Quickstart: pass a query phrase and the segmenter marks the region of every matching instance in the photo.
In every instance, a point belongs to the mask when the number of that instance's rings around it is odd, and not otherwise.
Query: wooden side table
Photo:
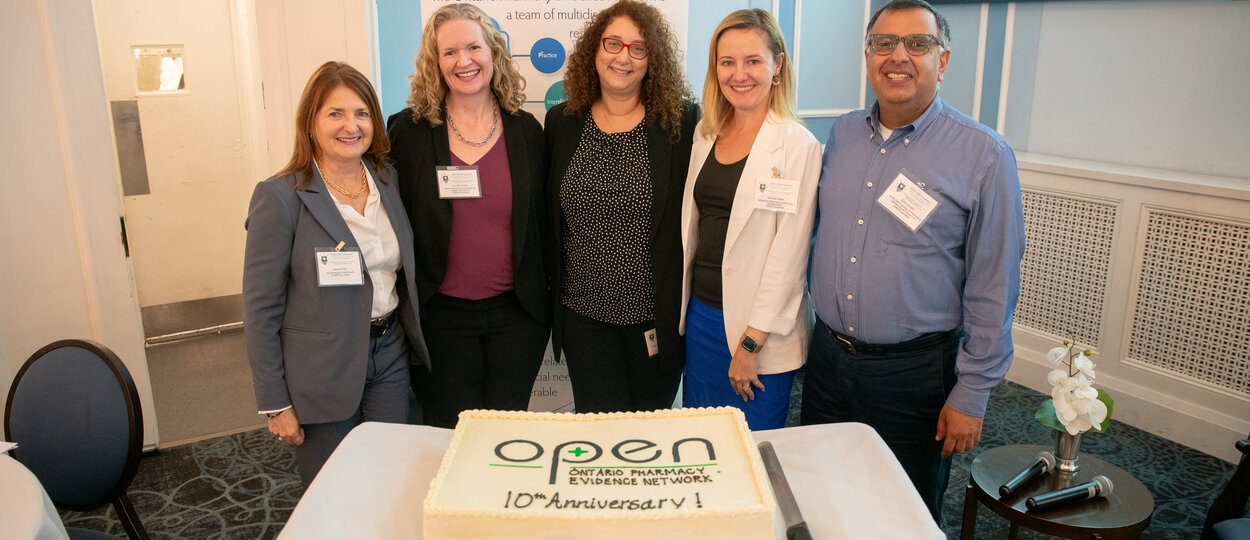
[[[1035,460],[1039,452],[1053,449],[1045,446],[1027,445],[1012,445],[990,449],[979,454],[971,464],[969,482],[966,489],[961,538],[967,540],[974,539],[978,501],[1011,523],[1010,538],[1016,539],[1020,525],[1046,534],[1067,538],[1088,538],[1109,539],[1138,538],[1150,522],[1154,506],[1153,497],[1142,483],[1120,468],[1090,455],[1080,455],[1080,470],[1074,474],[1052,471],[1006,499],[999,499],[999,486],[1016,475]],[[1029,497],[1087,482],[1097,475],[1107,476],[1113,482],[1113,490],[1107,497],[1094,499],[1042,512],[1028,512],[1025,502]]]

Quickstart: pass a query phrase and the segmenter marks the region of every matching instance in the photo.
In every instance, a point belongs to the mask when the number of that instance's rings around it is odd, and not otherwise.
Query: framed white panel
[[[984,49],[983,34],[989,31],[985,26],[989,21],[982,18],[983,10],[981,4],[960,4],[956,5],[942,5],[938,8],[949,23],[951,32],[951,57],[939,87],[939,94],[944,102],[973,117],[975,105],[980,97],[977,91],[978,74],[982,72]],[[987,113],[993,115],[996,111],[982,111],[982,120]],[[987,81],[983,85],[997,85],[998,81]]]
[[[804,116],[827,116],[862,107],[863,65],[863,37],[866,3],[810,1],[794,0],[796,24],[794,42],[789,44],[797,68],[799,113]]]
[[[1227,36],[1239,36],[1250,19],[1250,3],[1221,0],[1195,0],[1184,2],[1046,2],[1042,11],[1028,143],[1029,151],[1111,163],[1247,179],[1250,162],[1250,138],[1245,129],[1245,119],[1250,118],[1250,100],[1245,99],[1245,89],[1250,86],[1250,63],[1240,59]],[[1200,36],[1222,36],[1213,41]]]

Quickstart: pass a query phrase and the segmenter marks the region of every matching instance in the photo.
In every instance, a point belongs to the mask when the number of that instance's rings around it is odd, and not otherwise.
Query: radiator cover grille
[[[1114,232],[1118,208],[1115,204],[1026,189],[1022,191],[1027,244],[1021,267],[1021,294],[1015,313],[1015,324],[1066,338],[1074,338],[1077,342],[1090,347],[1097,347],[1109,274]]]
[[[1247,307],[1250,303],[1250,226],[1159,211],[1147,211],[1144,236],[1138,271],[1138,288],[1135,296],[1128,354],[1133,360],[1245,395],[1250,395],[1250,321]]]

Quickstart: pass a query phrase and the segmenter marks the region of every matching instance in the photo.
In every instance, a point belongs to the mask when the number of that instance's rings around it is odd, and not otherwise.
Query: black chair
[[[148,536],[125,492],[136,473],[142,448],[143,423],[138,392],[128,371],[118,357],[103,345],[88,340],[61,340],[44,347],[30,357],[17,374],[8,392],[4,420],[4,439],[17,443],[12,455],[36,476],[55,505],[68,509],[80,511],[92,510],[106,503],[112,504],[128,536],[133,539],[146,540]],[[70,528],[70,538],[99,538],[101,533]]]
[[[1221,492],[1212,503],[1202,530],[1201,540],[1209,540],[1235,538],[1250,538],[1250,521],[1244,519],[1247,501],[1250,496],[1250,438],[1236,442],[1236,448],[1243,454],[1232,477]],[[1222,522],[1227,522],[1222,527],[1215,527]]]

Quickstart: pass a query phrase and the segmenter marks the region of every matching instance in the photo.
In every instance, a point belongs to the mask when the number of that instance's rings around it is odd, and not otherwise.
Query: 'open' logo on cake
[[[570,467],[569,484],[604,485],[656,485],[711,482],[712,467],[717,465],[714,445],[707,439],[700,437],[687,437],[674,442],[669,453],[671,460],[662,460],[664,453],[657,443],[643,439],[629,439],[621,441],[611,447],[611,455],[620,461],[631,465],[585,465],[597,461],[604,456],[603,448],[594,442],[583,440],[566,441],[555,446],[550,455],[549,484],[555,485],[561,462],[577,465]],[[525,439],[512,439],[495,445],[494,455],[509,464],[493,463],[491,466],[533,468],[541,468],[541,465],[519,465],[533,462],[545,456],[545,449],[540,443]],[[701,463],[683,463],[681,452],[684,444],[695,448]]]

